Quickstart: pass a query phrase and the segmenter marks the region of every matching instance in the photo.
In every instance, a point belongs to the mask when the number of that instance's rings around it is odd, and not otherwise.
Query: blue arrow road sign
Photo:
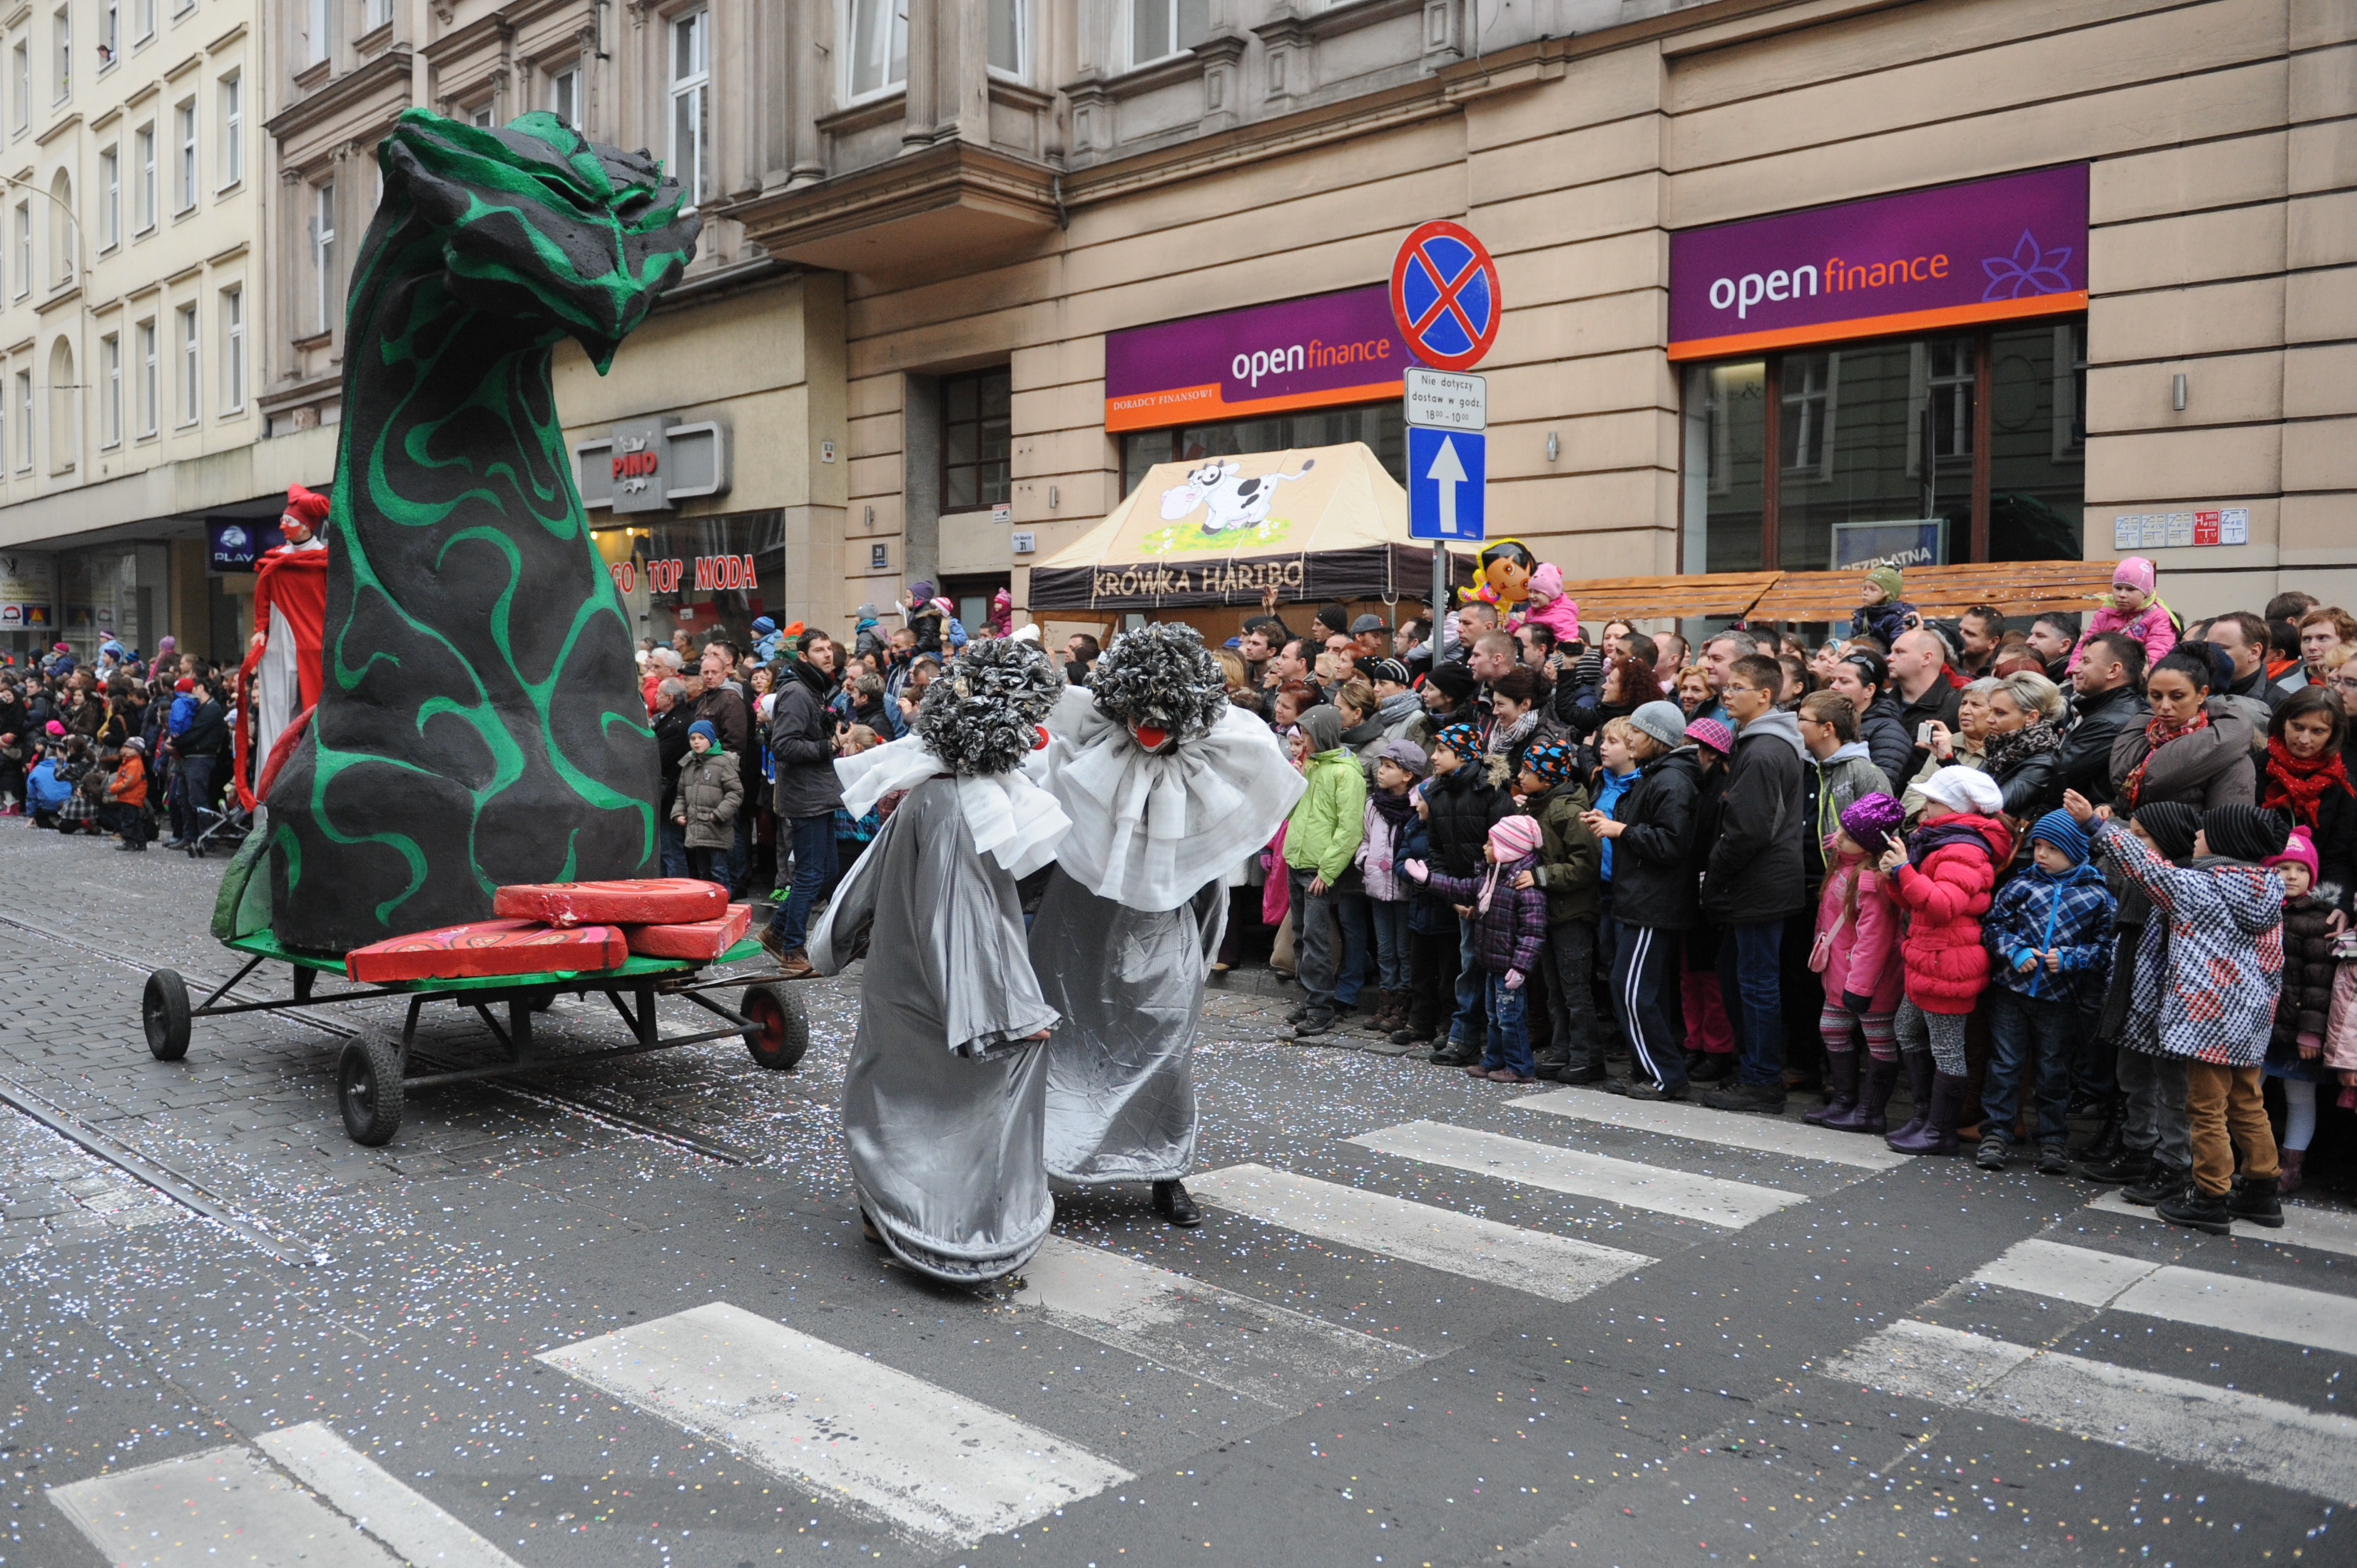
[[[1485,512],[1486,435],[1411,426],[1407,430],[1409,524],[1412,538],[1479,542],[1484,540]]]

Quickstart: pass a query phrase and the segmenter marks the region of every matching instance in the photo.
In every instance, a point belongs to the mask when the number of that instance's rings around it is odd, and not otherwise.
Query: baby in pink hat
[[[1562,573],[1555,564],[1547,563],[1540,564],[1529,580],[1524,612],[1511,622],[1512,627],[1528,623],[1544,624],[1555,631],[1559,643],[1569,643],[1579,639],[1578,606],[1565,595]]]
[[[2175,647],[2179,638],[2176,618],[2157,592],[2157,567],[2147,558],[2133,555],[2116,563],[2109,601],[2091,617],[2072,654],[2067,670],[2076,671],[2090,638],[2107,632],[2125,632],[2141,641],[2146,650],[2145,668],[2148,670]]]

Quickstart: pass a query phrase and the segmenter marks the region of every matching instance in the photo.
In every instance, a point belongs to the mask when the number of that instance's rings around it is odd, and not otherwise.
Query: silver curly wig
[[[971,641],[925,691],[914,725],[922,744],[960,776],[1004,774],[1019,765],[1038,743],[1038,727],[1052,709],[1067,683],[1053,658],[1035,642],[1006,638]]]
[[[1121,723],[1148,725],[1183,737],[1208,733],[1228,705],[1224,674],[1195,628],[1182,624],[1149,624],[1123,633],[1101,657],[1090,675],[1089,689],[1098,709]]]

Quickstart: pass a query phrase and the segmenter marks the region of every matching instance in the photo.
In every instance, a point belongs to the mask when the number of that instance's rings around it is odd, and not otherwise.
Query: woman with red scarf
[[[2254,804],[2255,778],[2251,757],[2256,735],[2249,723],[2212,694],[2219,684],[2217,669],[2208,656],[2211,644],[2185,644],[2161,660],[2146,677],[2146,697],[2152,714],[2146,725],[2124,729],[2114,743],[2111,764],[2118,811],[2124,813],[2156,801],[2177,801],[2204,811],[2222,804]]]
[[[2357,789],[2348,773],[2341,749],[2347,721],[2337,700],[2325,686],[2309,686],[2294,693],[2271,718],[2266,753],[2258,787],[2261,807],[2282,807],[2307,831],[2320,864],[2314,893],[2345,917],[2357,886]]]

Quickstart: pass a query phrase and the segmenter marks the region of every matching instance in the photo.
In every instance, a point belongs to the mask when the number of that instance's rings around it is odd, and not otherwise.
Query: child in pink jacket
[[[2147,558],[2131,556],[2117,562],[2108,602],[2090,618],[2072,654],[2067,670],[2076,671],[2090,638],[2107,632],[2125,632],[2141,641],[2146,650],[2145,669],[2149,670],[2178,644],[2179,633],[2174,614],[2157,594],[2157,568]]]
[[[1823,1108],[1806,1114],[1805,1121],[1843,1130],[1878,1133],[1885,1131],[1884,1111],[1897,1080],[1900,1067],[1893,1019],[1903,993],[1904,969],[1899,947],[1902,920],[1887,881],[1875,865],[1903,822],[1903,807],[1887,792],[1862,796],[1843,810],[1829,849],[1810,964],[1820,972],[1824,991],[1819,1027],[1828,1056],[1828,1097]],[[1863,1030],[1870,1059],[1863,1095],[1853,1027]]]
[[[1555,564],[1549,563],[1539,564],[1527,585],[1524,612],[1513,620],[1512,626],[1534,623],[1545,625],[1555,631],[1558,643],[1566,644],[1578,640],[1580,633],[1577,604],[1565,595],[1561,571]]]

